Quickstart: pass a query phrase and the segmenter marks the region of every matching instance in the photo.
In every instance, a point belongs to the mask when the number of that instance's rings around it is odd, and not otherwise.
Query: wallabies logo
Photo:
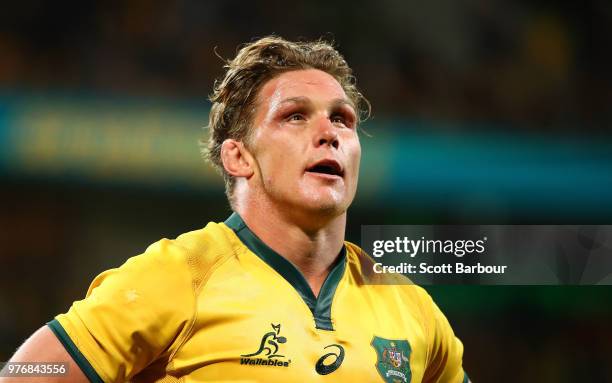
[[[287,342],[287,338],[280,335],[281,328],[281,324],[271,324],[272,330],[264,334],[261,340],[258,350],[252,353],[241,355],[241,364],[275,366],[284,367],[288,367],[291,361],[292,360],[280,360],[286,357],[279,353],[280,345]],[[265,359],[261,357],[265,355]]]

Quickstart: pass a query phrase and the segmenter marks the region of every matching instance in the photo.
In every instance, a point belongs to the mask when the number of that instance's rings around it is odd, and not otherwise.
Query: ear
[[[253,163],[254,163],[253,158],[245,146],[243,142],[232,139],[226,139],[223,143],[221,149],[221,158],[225,171],[232,176],[249,178],[254,174]]]

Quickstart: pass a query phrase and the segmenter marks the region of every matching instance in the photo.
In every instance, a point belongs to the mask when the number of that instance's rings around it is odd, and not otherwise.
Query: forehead
[[[259,93],[259,104],[264,105],[277,103],[287,98],[298,97],[306,97],[316,101],[322,101],[342,99],[349,100],[338,81],[328,73],[315,69],[306,69],[282,73],[264,84]]]

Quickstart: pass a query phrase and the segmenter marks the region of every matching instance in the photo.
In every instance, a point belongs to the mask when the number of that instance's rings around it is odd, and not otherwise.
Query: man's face
[[[341,86],[331,75],[315,69],[286,72],[265,83],[258,95],[256,112],[254,118],[254,130],[248,144],[256,164],[253,180],[271,202],[288,208],[340,214],[346,211],[355,196],[358,178],[361,149],[356,127],[357,117],[354,109]]]

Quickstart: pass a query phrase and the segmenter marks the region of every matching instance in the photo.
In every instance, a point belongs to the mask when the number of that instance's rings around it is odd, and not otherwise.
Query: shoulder
[[[407,306],[415,309],[419,311],[424,320],[431,317],[435,304],[427,291],[402,274],[376,273],[375,268],[376,260],[371,257],[362,249],[358,246],[347,241],[345,243],[347,250],[347,263],[351,269],[355,279],[365,285],[369,285],[376,290],[384,290],[384,294],[387,296],[393,295]]]
[[[363,279],[365,283],[375,285],[405,285],[418,287],[407,277],[398,273],[384,273],[378,272],[377,261],[374,259],[358,246],[345,240],[345,245],[347,249],[347,262],[351,265],[355,266]]]
[[[234,254],[232,244],[228,237],[228,227],[212,222],[201,229],[188,232],[181,235],[174,239],[164,238],[148,246],[144,252],[128,259],[124,264],[117,268],[108,270],[99,275],[91,284],[87,296],[91,294],[95,288],[106,282],[116,279],[121,276],[125,279],[131,280],[131,284],[141,286],[150,284],[152,289],[162,288],[169,285],[177,287],[184,286],[190,290],[200,285],[211,271],[215,269],[217,265]]]
[[[230,229],[223,224],[210,222],[204,228],[184,233],[180,235],[175,239],[170,239],[164,238],[150,245],[145,252],[145,254],[154,254],[171,258],[178,257],[196,256],[207,258],[207,262],[213,262],[223,255],[232,251],[232,245],[229,235]]]
[[[204,228],[192,231],[182,234],[175,239],[170,239],[164,238],[150,245],[142,255],[151,262],[161,265],[169,266],[173,264],[181,264],[198,269],[201,273],[214,268],[217,264],[234,255],[234,245],[231,239],[231,229],[227,228],[224,224],[210,222]]]
[[[211,272],[222,262],[234,254],[232,241],[227,238],[229,229],[221,224],[209,223],[205,228],[186,233],[175,239],[162,239],[152,244],[141,254],[130,258],[121,266],[106,271],[96,277],[90,285],[86,298],[75,302],[67,312],[56,317],[57,323],[49,325],[66,333],[66,337],[94,366],[96,371],[110,381],[127,380],[127,376],[132,376],[161,354],[169,355],[176,350],[189,335],[196,317],[197,297]]]

